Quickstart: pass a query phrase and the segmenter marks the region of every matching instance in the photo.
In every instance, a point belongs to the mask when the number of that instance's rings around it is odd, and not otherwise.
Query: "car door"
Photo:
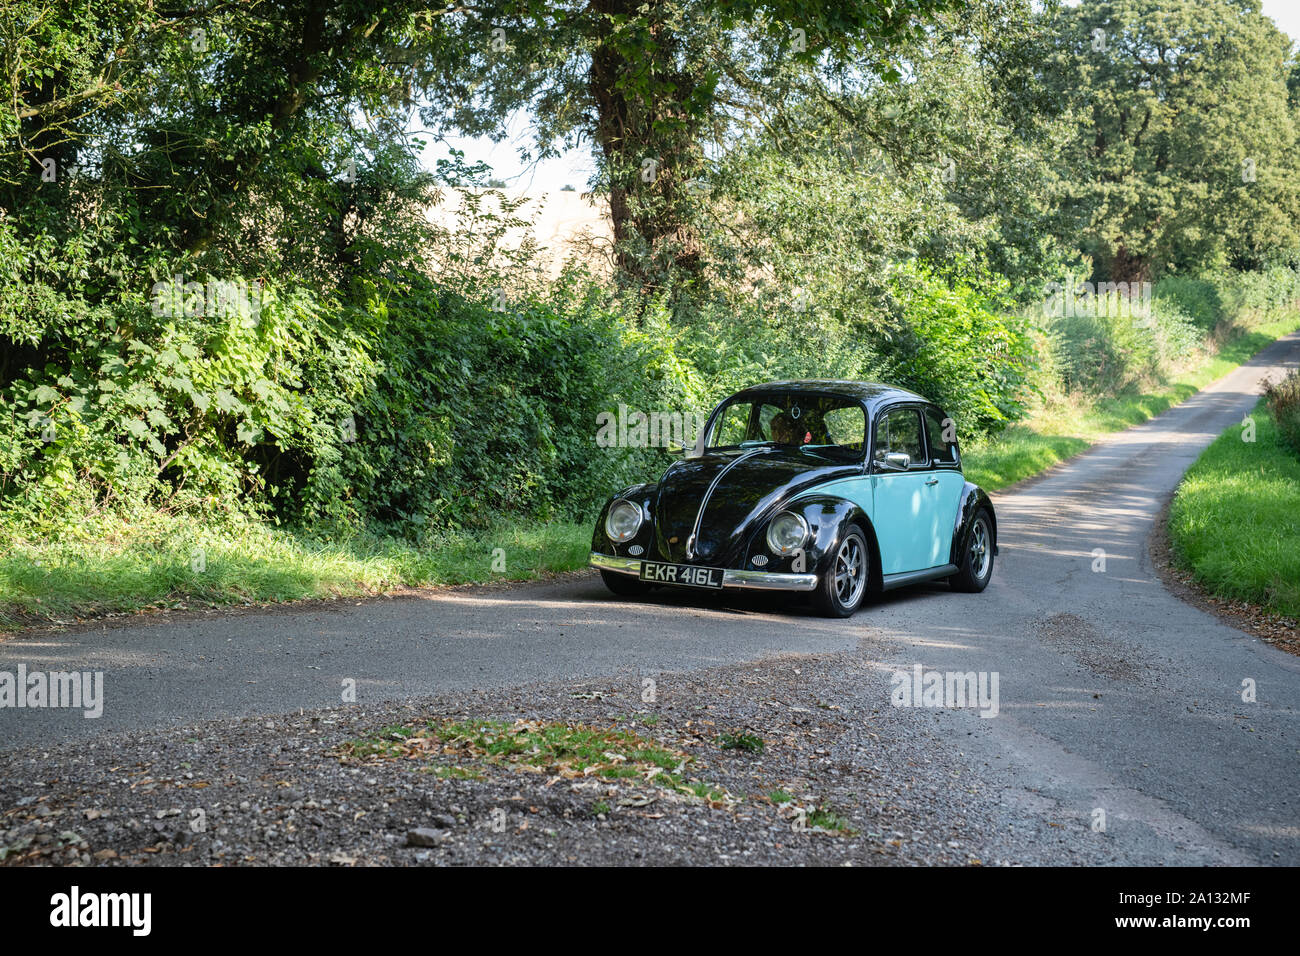
[[[931,567],[948,563],[965,479],[961,471],[959,451],[953,420],[931,405],[923,411],[931,473],[927,485],[933,497],[935,543],[931,556]]]
[[[877,415],[872,447],[871,480],[873,499],[872,518],[881,552],[882,574],[888,575],[922,570],[947,561],[947,552],[942,552],[942,560],[935,560],[940,548],[937,538],[939,524],[937,482],[929,463],[920,408],[911,404],[887,409]],[[905,470],[891,466],[885,457],[893,452],[907,454],[910,462]]]

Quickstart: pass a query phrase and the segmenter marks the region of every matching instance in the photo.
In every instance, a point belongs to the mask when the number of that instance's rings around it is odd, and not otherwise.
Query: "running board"
[[[945,565],[917,571],[884,575],[882,581],[882,590],[889,590],[913,584],[949,576],[958,572],[958,567],[952,563]]]

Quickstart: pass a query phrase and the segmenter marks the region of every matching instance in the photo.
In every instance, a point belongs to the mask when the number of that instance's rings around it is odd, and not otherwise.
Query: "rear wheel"
[[[650,586],[636,577],[601,569],[600,574],[607,588],[616,595],[626,597],[642,596],[650,590]]]
[[[950,576],[949,583],[954,590],[971,593],[983,592],[991,577],[994,558],[994,543],[991,520],[987,510],[981,510],[975,517],[967,534],[965,545],[959,556],[960,563],[958,573]]]
[[[869,570],[870,552],[862,532],[856,526],[850,528],[839,542],[826,570],[814,594],[814,603],[818,612],[825,616],[843,618],[851,616],[862,603],[866,592]]]

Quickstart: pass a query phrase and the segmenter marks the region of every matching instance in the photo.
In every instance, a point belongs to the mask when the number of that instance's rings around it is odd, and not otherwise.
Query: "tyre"
[[[982,509],[975,516],[959,554],[959,571],[948,579],[953,590],[970,593],[982,592],[991,578],[994,560],[994,543],[991,519],[986,509]]]
[[[636,577],[601,569],[600,574],[605,584],[611,592],[618,596],[627,597],[642,596],[650,590],[650,586]]]
[[[839,541],[817,588],[813,593],[814,605],[819,613],[826,617],[846,618],[852,615],[861,605],[865,597],[869,575],[870,552],[863,533],[856,526],[852,526]]]

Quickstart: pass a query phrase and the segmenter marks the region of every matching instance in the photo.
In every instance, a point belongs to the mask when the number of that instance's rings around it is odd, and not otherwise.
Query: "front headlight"
[[[809,535],[809,526],[801,515],[789,511],[778,514],[769,525],[766,537],[769,548],[779,555],[790,555],[803,546]]]
[[[639,505],[624,499],[620,499],[612,504],[607,513],[605,524],[606,533],[611,540],[617,543],[623,543],[633,538],[640,529],[644,518],[642,510]]]

